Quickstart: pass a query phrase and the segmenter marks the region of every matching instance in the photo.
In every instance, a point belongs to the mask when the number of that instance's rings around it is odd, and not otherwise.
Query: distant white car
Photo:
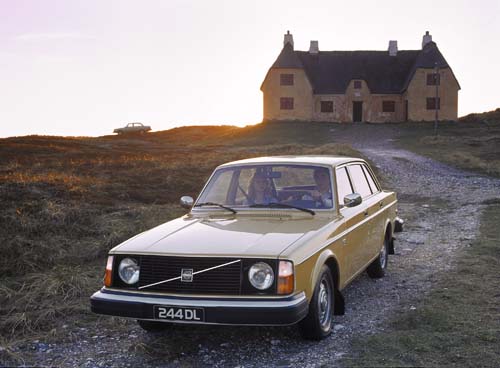
[[[151,126],[146,126],[141,123],[137,122],[133,122],[135,123],[130,123],[125,126],[125,127],[114,129],[114,133],[120,134],[124,134],[137,133],[143,134],[151,130]]]

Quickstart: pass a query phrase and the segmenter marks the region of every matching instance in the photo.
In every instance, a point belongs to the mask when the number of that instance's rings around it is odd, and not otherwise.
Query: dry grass
[[[399,143],[402,148],[409,149],[421,154],[463,169],[477,171],[487,175],[500,177],[500,109],[482,114],[471,114],[454,123],[439,123],[436,136],[432,123],[406,124],[401,130],[401,138]]]
[[[9,351],[8,346],[14,339],[29,338],[42,334],[67,339],[67,331],[61,327],[66,324],[94,324],[101,318],[91,314],[88,308],[88,297],[100,287],[106,254],[110,248],[135,234],[181,215],[184,211],[176,205],[181,195],[196,196],[213,169],[219,164],[233,160],[264,155],[291,154],[330,154],[359,155],[347,145],[326,144],[329,129],[327,125],[285,123],[243,128],[227,127],[185,127],[134,138],[127,137],[71,138],[33,136],[0,140],[0,263],[0,333],[4,340],[0,342],[6,355]]]

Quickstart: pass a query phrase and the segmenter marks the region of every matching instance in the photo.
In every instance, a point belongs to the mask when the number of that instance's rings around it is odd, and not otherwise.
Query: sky
[[[321,1],[159,0],[0,0],[0,137],[34,134],[94,136],[108,134],[115,128],[137,121],[151,125],[154,131],[185,125],[226,124],[242,126],[262,121],[262,93],[259,89],[267,71],[283,47],[283,34],[290,29],[297,50],[308,50],[310,40],[318,40],[320,50],[387,50],[388,40],[398,40],[399,49],[420,49],[423,35],[428,29],[463,87],[459,94],[459,117],[472,112],[488,111],[500,107],[500,75],[498,68],[500,57],[500,0],[426,0],[412,1],[396,0]]]

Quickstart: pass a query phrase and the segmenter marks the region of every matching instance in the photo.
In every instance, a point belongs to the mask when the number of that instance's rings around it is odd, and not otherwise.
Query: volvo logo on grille
[[[193,269],[181,269],[181,282],[192,282],[193,280]]]

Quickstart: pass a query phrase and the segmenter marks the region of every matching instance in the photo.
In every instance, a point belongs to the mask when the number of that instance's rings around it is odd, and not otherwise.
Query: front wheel
[[[388,261],[389,245],[388,237],[386,235],[382,249],[380,252],[378,257],[368,266],[367,271],[369,277],[374,279],[381,278],[385,275],[385,269],[386,271]]]
[[[335,288],[331,272],[328,266],[324,265],[321,270],[318,279],[309,307],[309,311],[306,317],[299,324],[300,331],[303,337],[310,340],[320,340],[326,337],[331,333],[333,324],[334,294]]]

